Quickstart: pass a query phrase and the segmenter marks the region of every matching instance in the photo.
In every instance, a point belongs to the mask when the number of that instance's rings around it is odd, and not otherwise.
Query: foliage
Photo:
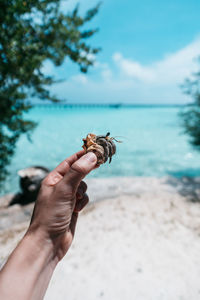
[[[193,74],[190,79],[186,79],[186,80],[183,86],[184,92],[185,94],[189,95],[193,99],[192,103],[187,105],[183,111],[181,112],[181,116],[183,120],[183,124],[185,132],[185,133],[189,134],[191,143],[196,149],[200,150],[200,71]]]
[[[85,30],[85,25],[98,13],[99,5],[91,9],[81,18],[78,6],[71,12],[66,14],[61,11],[60,6],[61,0],[0,0],[1,7],[0,12],[0,183],[4,180],[7,174],[7,167],[15,150],[16,143],[20,135],[24,133],[29,133],[36,125],[35,123],[25,119],[23,113],[27,111],[31,108],[31,104],[34,98],[49,100],[55,102],[60,100],[56,96],[51,94],[48,87],[55,82],[54,77],[45,75],[43,70],[44,61],[49,60],[57,66],[61,65],[67,56],[74,62],[79,65],[81,72],[87,72],[89,66],[93,64],[93,57],[100,49],[94,48],[87,44],[86,40],[95,34],[97,29]]]

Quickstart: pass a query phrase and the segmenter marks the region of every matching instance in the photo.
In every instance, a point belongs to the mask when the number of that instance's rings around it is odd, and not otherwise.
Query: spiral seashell
[[[109,163],[111,162],[112,158],[112,157],[116,152],[116,146],[114,142],[112,137],[109,137],[110,133],[108,133],[105,135],[96,136],[95,134],[89,133],[85,139],[83,139],[84,145],[82,146],[86,153],[89,152],[93,152],[97,157],[97,165],[99,165],[105,163],[108,159],[109,157]]]

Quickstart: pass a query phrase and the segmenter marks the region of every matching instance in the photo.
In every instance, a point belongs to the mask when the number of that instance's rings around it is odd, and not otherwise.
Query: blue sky
[[[62,83],[54,85],[52,91],[62,98],[70,102],[117,102],[140,103],[185,103],[189,99],[181,93],[180,85],[184,79],[197,69],[197,63],[195,58],[200,54],[200,21],[199,17],[200,5],[200,0],[170,0],[166,1],[146,0],[141,1],[125,0],[104,0],[98,14],[89,26],[98,27],[100,31],[90,40],[90,44],[101,47],[102,51],[97,55],[95,66],[90,69],[88,74],[84,75],[80,73],[77,66],[67,60],[62,67],[55,69],[51,64],[47,63],[45,67],[46,72],[56,74],[57,77],[65,79]],[[98,1],[90,0],[80,1],[80,9],[83,14],[85,10],[95,5]],[[66,11],[72,9],[76,2],[72,0],[62,2],[62,9]]]

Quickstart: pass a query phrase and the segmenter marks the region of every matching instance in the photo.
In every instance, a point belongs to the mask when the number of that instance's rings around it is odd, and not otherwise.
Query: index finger
[[[58,165],[54,170],[50,172],[44,180],[43,182],[44,184],[52,186],[58,183],[64,176],[69,170],[72,164],[85,154],[85,152],[84,150],[80,150],[80,151],[74,154],[67,158]]]

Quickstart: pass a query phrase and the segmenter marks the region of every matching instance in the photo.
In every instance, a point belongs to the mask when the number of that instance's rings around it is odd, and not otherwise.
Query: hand
[[[57,261],[59,261],[66,253],[72,242],[74,234],[79,211],[88,203],[89,199],[86,193],[87,187],[86,183],[82,180],[89,172],[95,168],[97,160],[95,154],[91,153],[84,155],[84,151],[80,151],[65,160],[50,173],[48,175],[43,181],[41,187],[35,206],[30,226],[26,235],[39,234],[41,238],[45,243],[53,245],[53,252]]]
[[[4,266],[0,272],[0,291],[1,299],[42,300],[54,270],[59,260],[65,255],[71,244],[74,234],[79,211],[86,205],[89,199],[86,193],[87,186],[82,180],[90,171],[96,167],[97,158],[92,152],[84,155],[84,151],[80,151],[65,160],[54,170],[48,175],[42,183],[41,188],[35,206],[30,226],[26,234],[12,253]],[[23,288],[20,287],[23,282]],[[9,288],[12,284],[12,288]]]

